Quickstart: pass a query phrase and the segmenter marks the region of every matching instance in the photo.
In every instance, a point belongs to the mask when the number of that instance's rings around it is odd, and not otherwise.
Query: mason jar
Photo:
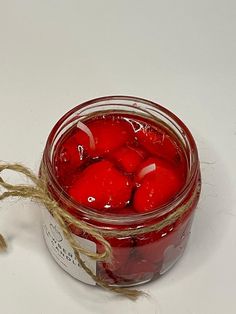
[[[49,135],[43,155],[41,166],[47,179],[47,186],[52,198],[56,200],[62,207],[80,221],[84,221],[102,234],[106,232],[104,238],[111,244],[113,259],[105,261],[96,261],[82,254],[81,258],[99,279],[113,286],[133,286],[147,282],[164,274],[177,262],[182,255],[187,244],[196,207],[199,198],[201,182],[199,162],[197,148],[193,137],[188,129],[180,119],[164,107],[151,101],[135,97],[123,96],[109,96],[90,100],[78,105],[63,116],[56,124]],[[186,163],[186,179],[180,191],[167,203],[149,212],[129,214],[122,210],[120,214],[103,212],[89,208],[75,201],[68,193],[58,179],[55,161],[55,153],[60,145],[62,138],[80,122],[96,117],[116,114],[117,115],[134,116],[149,121],[151,125],[163,126],[175,139],[182,150]],[[56,262],[66,271],[75,278],[89,284],[96,284],[92,278],[82,269],[76,258],[73,250],[65,238],[63,233],[54,217],[45,209],[43,215],[43,227],[46,244]],[[83,247],[93,252],[102,252],[105,247],[89,234],[71,224],[70,229],[75,240]],[[162,224],[171,214],[175,214],[180,208],[184,208],[183,213],[172,222]],[[64,176],[70,176],[69,172]]]

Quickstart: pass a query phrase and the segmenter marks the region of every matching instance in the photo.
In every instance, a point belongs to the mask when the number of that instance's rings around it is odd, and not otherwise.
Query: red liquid
[[[110,114],[88,119],[82,122],[89,128],[90,134],[85,130],[83,126],[70,128],[57,144],[54,155],[54,168],[58,182],[74,201],[97,212],[110,213],[120,215],[132,215],[153,211],[173,200],[185,184],[187,169],[187,163],[183,149],[179,140],[166,126],[149,121],[134,115],[126,115]],[[112,263],[97,262],[97,272],[103,279],[112,284],[127,285],[147,281],[168,269],[182,253],[185,247],[191,225],[193,204],[182,218],[162,230],[139,235],[134,237],[118,238],[107,238],[113,249],[114,259]],[[79,236],[90,238],[85,234],[81,233],[78,229],[72,227],[72,231]],[[97,244],[98,253],[104,249]],[[157,222],[149,220],[149,224]]]
[[[136,214],[153,210],[171,201],[180,190],[185,182],[186,172],[186,161],[182,150],[176,138],[162,126],[150,125],[149,121],[141,120],[135,116],[131,117],[115,115],[108,115],[91,119],[83,122],[92,132],[94,143],[91,147],[90,138],[86,133],[75,125],[58,144],[54,158],[54,164],[58,180],[61,185],[75,201],[87,207],[101,211],[120,214],[124,208]]]

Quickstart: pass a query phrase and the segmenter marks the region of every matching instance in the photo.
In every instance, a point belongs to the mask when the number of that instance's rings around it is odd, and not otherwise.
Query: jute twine
[[[143,291],[138,290],[112,286],[103,281],[100,277],[94,274],[81,258],[80,254],[84,254],[94,260],[99,261],[111,261],[112,257],[112,249],[108,241],[103,237],[116,237],[133,236],[154,231],[158,231],[173,223],[184,214],[192,204],[195,198],[195,195],[185,204],[170,214],[161,221],[149,226],[138,229],[126,230],[101,230],[86,223],[73,216],[64,209],[60,207],[56,201],[51,197],[47,189],[46,178],[38,178],[31,170],[24,166],[16,163],[12,164],[6,163],[0,163],[0,173],[5,170],[10,170],[22,174],[31,180],[32,184],[13,185],[5,182],[0,175],[0,184],[5,190],[0,196],[0,201],[12,197],[29,198],[42,204],[48,209],[60,226],[63,232],[65,237],[73,249],[75,255],[80,265],[91,278],[100,286],[105,289],[125,296],[133,300],[137,299],[141,295],[146,295]],[[95,238],[104,248],[104,252],[100,253],[91,252],[77,244],[69,227],[71,225],[73,225]],[[0,250],[6,250],[7,246],[6,242],[3,236],[0,233]]]

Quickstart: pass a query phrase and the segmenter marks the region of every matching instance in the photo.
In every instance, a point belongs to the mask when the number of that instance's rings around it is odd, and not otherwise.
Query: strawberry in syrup
[[[71,197],[79,203],[85,206],[96,209],[105,211],[111,208],[111,209],[124,208],[128,204],[130,200],[132,187],[132,183],[130,179],[119,171],[115,167],[110,161],[103,160],[94,163],[90,165],[81,172],[75,180],[69,189],[68,192]]]
[[[65,137],[64,139],[56,149],[56,153],[54,161],[54,165],[56,172],[56,174],[61,184],[65,186],[65,187],[69,185],[75,172],[79,170],[79,169],[87,159],[88,156],[86,152],[85,146],[79,144],[77,138],[78,134],[78,130],[73,130],[73,133]],[[84,132],[79,131],[80,135],[80,143],[86,140],[86,136],[85,136]]]
[[[81,138],[81,134],[79,131],[77,135],[78,142],[84,146],[88,153],[92,157],[100,157],[112,151],[125,144],[133,141],[134,137],[132,128],[128,122],[122,120],[116,119],[109,118],[99,118],[82,123],[78,123],[78,127],[85,131],[82,140]]]
[[[135,172],[135,171],[140,164],[144,159],[146,155],[146,153],[141,149],[136,147],[128,146],[123,146],[112,152],[109,156],[115,163],[123,169],[123,171],[130,173]]]
[[[174,168],[167,162],[154,158],[150,158],[140,165],[140,169],[137,173],[137,178],[138,186],[134,196],[133,204],[136,211],[141,213],[148,212],[160,207],[166,203],[171,199],[178,193],[182,186],[182,182],[179,177]]]
[[[137,132],[135,134],[141,146],[143,146],[149,153],[154,155],[158,157],[166,159],[170,161],[174,161],[178,159],[179,153],[179,148],[177,144],[173,138],[168,133],[168,132],[163,129],[157,128],[154,127],[146,124],[144,124],[142,128]]]

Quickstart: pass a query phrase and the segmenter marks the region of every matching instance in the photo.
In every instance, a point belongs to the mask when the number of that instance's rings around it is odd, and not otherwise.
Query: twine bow
[[[0,175],[0,186],[6,190],[0,195],[0,201],[12,197],[29,198],[42,204],[48,209],[60,226],[65,236],[73,250],[78,262],[88,275],[100,286],[105,289],[125,296],[131,299],[135,300],[141,295],[145,295],[145,293],[139,290],[116,287],[109,285],[91,271],[80,257],[81,253],[97,261],[106,261],[112,259],[112,249],[108,241],[103,236],[112,237],[132,236],[153,231],[158,231],[173,223],[182,216],[185,211],[189,208],[195,199],[195,193],[188,202],[180,207],[164,219],[150,226],[129,230],[100,230],[76,218],[59,206],[57,202],[50,196],[47,188],[46,179],[37,177],[31,170],[20,164],[10,164],[6,163],[2,164],[0,162],[0,173],[5,170],[9,170],[25,175],[33,184],[12,185],[4,181]],[[97,253],[91,252],[78,245],[78,244],[73,237],[69,225],[73,225],[90,235],[103,245],[104,249],[103,253]],[[7,248],[6,242],[0,233],[0,250],[3,250]]]

